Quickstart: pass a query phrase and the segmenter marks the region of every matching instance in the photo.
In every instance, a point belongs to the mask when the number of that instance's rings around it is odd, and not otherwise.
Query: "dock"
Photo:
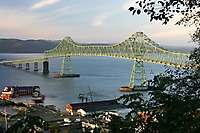
[[[118,103],[116,99],[112,100],[105,100],[99,101],[87,102],[79,103],[75,103],[67,104],[71,106],[73,110],[83,109],[84,110],[87,112],[91,112],[100,111],[112,110],[126,108],[126,106],[119,103]]]

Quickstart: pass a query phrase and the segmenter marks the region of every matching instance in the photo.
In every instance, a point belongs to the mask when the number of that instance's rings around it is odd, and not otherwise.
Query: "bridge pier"
[[[49,62],[48,61],[44,61],[43,64],[43,74],[45,75],[49,74]]]
[[[30,64],[28,63],[26,63],[26,66],[25,70],[28,71],[30,70]]]
[[[71,61],[70,56],[64,56],[62,62],[61,66],[61,70],[60,73],[53,76],[55,78],[71,78],[80,77],[80,74],[77,74],[73,73]]]
[[[129,85],[130,88],[138,87],[142,87],[146,86],[144,84],[146,80],[145,74],[145,70],[143,61],[135,61],[133,65],[132,66],[131,75]]]
[[[22,64],[18,64],[18,69],[22,69]]]
[[[63,57],[63,60],[61,66],[60,76],[64,76],[64,74],[73,74],[71,62],[70,56],[66,56],[68,57]]]
[[[38,71],[38,62],[34,62],[34,70],[35,72]]]

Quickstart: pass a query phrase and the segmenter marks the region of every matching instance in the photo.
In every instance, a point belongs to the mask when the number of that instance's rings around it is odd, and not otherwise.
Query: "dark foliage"
[[[163,21],[164,24],[168,24],[166,23],[169,22],[170,19],[174,17],[174,15],[179,14],[183,16],[183,18],[178,23],[178,24],[185,23],[195,24],[199,24],[200,17],[199,19],[200,13],[200,9],[199,11],[200,5],[200,1],[198,0],[140,0],[136,2],[139,6],[140,8],[131,7],[128,9],[132,12],[133,16],[134,14],[138,14],[138,15],[142,12],[143,12],[150,16],[150,21],[154,20],[158,20]]]
[[[24,115],[21,120],[18,121],[7,130],[6,133],[42,133],[44,129],[45,130],[48,129],[48,123],[43,120],[43,119],[38,116],[36,116]]]
[[[162,24],[166,24],[176,15],[182,16],[181,17],[181,19],[175,24],[187,26],[191,26],[192,25],[196,27],[196,31],[191,35],[193,41],[197,43],[198,44],[200,44],[200,0],[139,0],[136,2],[139,6],[139,8],[134,7],[130,7],[129,9],[132,13],[134,16],[135,14],[140,15],[142,12],[150,16],[150,21],[156,20],[157,21],[161,21],[164,23]]]
[[[113,116],[111,121],[109,125],[110,132],[115,133],[126,133],[124,132],[137,133],[139,132],[144,133],[194,133],[200,131],[200,77],[195,74],[185,74],[181,76],[177,76],[179,72],[176,71],[177,75],[176,74],[172,75],[158,75],[155,81],[154,91],[149,93],[149,97],[145,97],[141,94],[137,93],[138,94],[125,95],[119,98],[119,102],[122,102],[128,106],[131,110],[124,118],[120,116]]]

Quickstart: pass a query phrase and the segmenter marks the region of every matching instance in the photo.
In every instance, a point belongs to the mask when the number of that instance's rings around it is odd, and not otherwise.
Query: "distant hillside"
[[[53,48],[57,46],[58,42],[58,41],[41,40],[27,40],[11,39],[0,39],[0,53],[41,53],[45,51],[46,50],[48,50]]]
[[[57,46],[59,41],[43,40],[28,40],[10,39],[0,39],[0,53],[42,53],[47,50],[51,49]],[[174,47],[164,46],[164,48],[169,50],[176,51],[189,52],[193,50],[193,47],[186,47],[188,48],[182,47]],[[111,45],[111,44],[93,43],[87,43],[83,44],[81,45]]]
[[[178,46],[161,46],[164,48],[168,50],[178,52],[182,52],[191,53],[194,49],[194,47],[192,46],[188,47],[190,46],[186,47],[182,46],[184,47]]]

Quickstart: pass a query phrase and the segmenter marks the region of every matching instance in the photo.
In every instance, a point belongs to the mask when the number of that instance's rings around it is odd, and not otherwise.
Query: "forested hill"
[[[45,51],[46,50],[52,49],[53,48],[57,46],[58,42],[59,41],[42,40],[27,40],[11,39],[0,39],[0,53],[41,53]]]

